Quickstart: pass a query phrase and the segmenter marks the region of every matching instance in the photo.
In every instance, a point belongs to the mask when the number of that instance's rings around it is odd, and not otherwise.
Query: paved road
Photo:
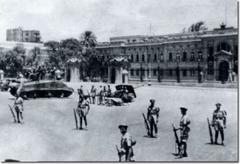
[[[233,89],[212,89],[169,87],[155,87],[140,87],[136,89],[137,99],[133,103],[120,107],[109,107],[92,105],[88,118],[89,123],[88,130],[80,131],[75,130],[72,109],[76,106],[77,100],[77,93],[66,99],[57,99],[53,98],[47,99],[38,99],[25,101],[25,112],[24,110],[25,123],[22,125],[13,124],[11,116],[7,104],[13,104],[12,96],[6,92],[0,92],[0,102],[1,106],[0,115],[0,159],[3,160],[7,158],[17,159],[25,161],[111,161],[117,161],[118,159],[115,148],[115,144],[119,144],[120,138],[120,134],[118,128],[118,124],[124,122],[129,123],[129,132],[134,136],[137,141],[135,148],[135,159],[138,161],[179,161],[183,160],[190,161],[237,161],[237,91]],[[174,136],[172,130],[171,123],[178,125],[180,115],[179,106],[186,106],[189,110],[189,116],[192,122],[188,150],[189,158],[177,159],[171,154],[175,152]],[[215,107],[215,102],[221,102],[224,108],[228,113],[225,147],[208,145],[209,139],[206,118],[210,116]],[[141,113],[146,111],[149,98],[155,98],[161,109],[160,113],[159,130],[159,137],[156,139],[147,138]]]

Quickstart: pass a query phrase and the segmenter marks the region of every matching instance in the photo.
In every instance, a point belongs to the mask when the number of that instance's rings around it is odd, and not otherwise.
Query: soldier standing
[[[188,119],[187,112],[187,108],[183,107],[180,107],[181,112],[182,116],[180,120],[180,127],[177,129],[174,130],[180,130],[180,143],[179,147],[184,151],[182,152],[184,153],[180,154],[179,153],[180,157],[185,157],[189,156],[187,154],[187,141],[189,137],[190,127],[189,129],[190,120]]]
[[[83,129],[82,126],[82,122],[84,121],[86,129],[87,127],[87,115],[89,112],[90,108],[89,103],[87,99],[88,98],[84,98],[81,104],[79,101],[78,106],[76,110],[78,114],[79,118],[80,125],[79,129],[81,130]]]
[[[90,92],[91,94],[91,103],[94,104],[95,104],[96,90],[96,88],[94,86],[93,84]]]
[[[125,161],[127,162],[131,162],[135,161],[133,159],[134,154],[133,150],[133,146],[137,143],[136,142],[132,137],[127,131],[128,126],[124,124],[125,125],[121,124],[123,125],[119,125],[120,132],[122,135],[120,144],[120,148],[119,153],[120,159],[125,156]]]
[[[222,104],[218,103],[216,104],[216,108],[213,113],[212,122],[212,126],[214,127],[215,133],[215,144],[218,144],[217,139],[218,141],[218,135],[220,131],[221,139],[221,145],[224,145],[224,130],[226,127],[226,115],[227,115],[226,111],[220,109]]]
[[[20,119],[21,120],[23,121],[23,112],[24,110],[23,105],[23,101],[22,97],[18,94],[17,93],[16,98],[14,104],[14,108],[17,115],[17,123],[21,123]]]
[[[150,106],[148,107],[147,114],[147,118],[150,125],[150,137],[154,137],[153,132],[154,130],[155,132],[156,136],[158,132],[158,126],[157,126],[159,115],[159,111],[161,110],[157,107],[155,107],[155,101],[154,99],[150,99]]]
[[[107,97],[111,97],[112,94],[111,91],[110,85],[108,85],[107,94],[106,98]]]
[[[79,101],[81,104],[84,99],[83,91],[83,87],[82,84],[78,90],[79,100]]]
[[[103,91],[102,86],[100,86],[98,96],[99,96],[99,100],[98,104],[101,105],[102,105],[103,97],[103,93],[104,95]]]

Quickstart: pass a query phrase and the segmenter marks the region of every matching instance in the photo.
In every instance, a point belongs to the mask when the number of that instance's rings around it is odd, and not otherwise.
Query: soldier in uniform
[[[213,113],[212,122],[212,126],[214,127],[215,133],[215,144],[218,144],[217,139],[218,141],[218,135],[220,131],[221,139],[221,145],[224,145],[224,130],[226,127],[226,115],[227,115],[226,111],[220,109],[222,104],[218,103],[216,104],[216,108]]]
[[[98,105],[102,105],[103,103],[103,97],[104,93],[102,87],[103,86],[100,86],[98,96],[99,96],[99,100]]]
[[[150,99],[150,105],[147,110],[147,118],[150,125],[150,137],[154,137],[153,133],[155,133],[152,131],[155,131],[156,136],[158,132],[158,126],[157,126],[159,115],[159,111],[161,110],[157,107],[155,107],[155,101],[154,99]]]
[[[133,146],[137,143],[136,142],[132,137],[127,131],[128,126],[124,124],[125,125],[121,124],[123,125],[119,125],[120,132],[122,135],[120,144],[120,148],[119,155],[121,158],[125,157],[124,161],[125,160],[127,162],[131,162],[135,161],[133,159],[134,154],[133,150]]]
[[[108,85],[107,93],[106,97],[111,97],[112,94],[111,91],[110,85]]]
[[[78,114],[79,118],[80,125],[79,129],[81,130],[83,129],[82,126],[82,122],[84,121],[86,129],[87,127],[87,115],[89,112],[90,108],[89,103],[87,99],[88,98],[83,98],[83,100],[81,104],[79,101],[78,106],[76,110]]]
[[[23,103],[23,98],[18,94],[17,93],[16,98],[14,104],[14,108],[17,115],[17,123],[21,123],[20,119],[21,120],[23,121],[23,110],[24,112]]]
[[[82,84],[78,90],[79,100],[79,101],[81,104],[84,99],[83,88]]]
[[[187,112],[187,108],[183,107],[180,107],[181,112],[182,116],[180,122],[180,144],[182,145],[179,145],[183,148],[183,152],[182,156],[185,157],[189,156],[187,154],[187,141],[189,137],[190,127],[189,129],[190,120],[188,119]]]
[[[96,92],[96,88],[94,86],[93,84],[90,92],[91,94],[91,103],[94,104],[95,104]]]

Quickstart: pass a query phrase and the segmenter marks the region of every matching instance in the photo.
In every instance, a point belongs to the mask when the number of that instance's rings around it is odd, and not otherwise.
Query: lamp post
[[[177,79],[177,83],[180,83],[180,70],[179,65],[180,59],[180,55],[181,54],[177,53],[177,61],[176,59],[177,63],[176,73]]]

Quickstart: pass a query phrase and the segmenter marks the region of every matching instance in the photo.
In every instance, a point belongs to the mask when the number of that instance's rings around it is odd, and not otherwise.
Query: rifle
[[[146,118],[144,113],[142,113],[144,119],[145,127],[147,131],[147,134],[150,135],[150,129],[148,121]]]
[[[78,128],[78,123],[77,118],[76,111],[77,110],[73,109],[75,122],[76,128],[77,130]]]
[[[14,124],[16,121],[16,117],[12,108],[8,103],[9,108],[14,120]]]
[[[119,162],[121,162],[121,154],[119,149],[117,145],[115,145],[116,147],[117,153],[118,151]]]
[[[172,124],[173,129],[175,138],[175,142],[178,148],[178,154],[181,155],[181,143],[179,139],[176,131],[179,130],[175,128],[174,124]],[[175,150],[176,150],[176,149],[175,148]]]
[[[213,136],[211,126],[211,125],[208,117],[207,119],[209,132],[211,145],[212,143],[213,145]]]

